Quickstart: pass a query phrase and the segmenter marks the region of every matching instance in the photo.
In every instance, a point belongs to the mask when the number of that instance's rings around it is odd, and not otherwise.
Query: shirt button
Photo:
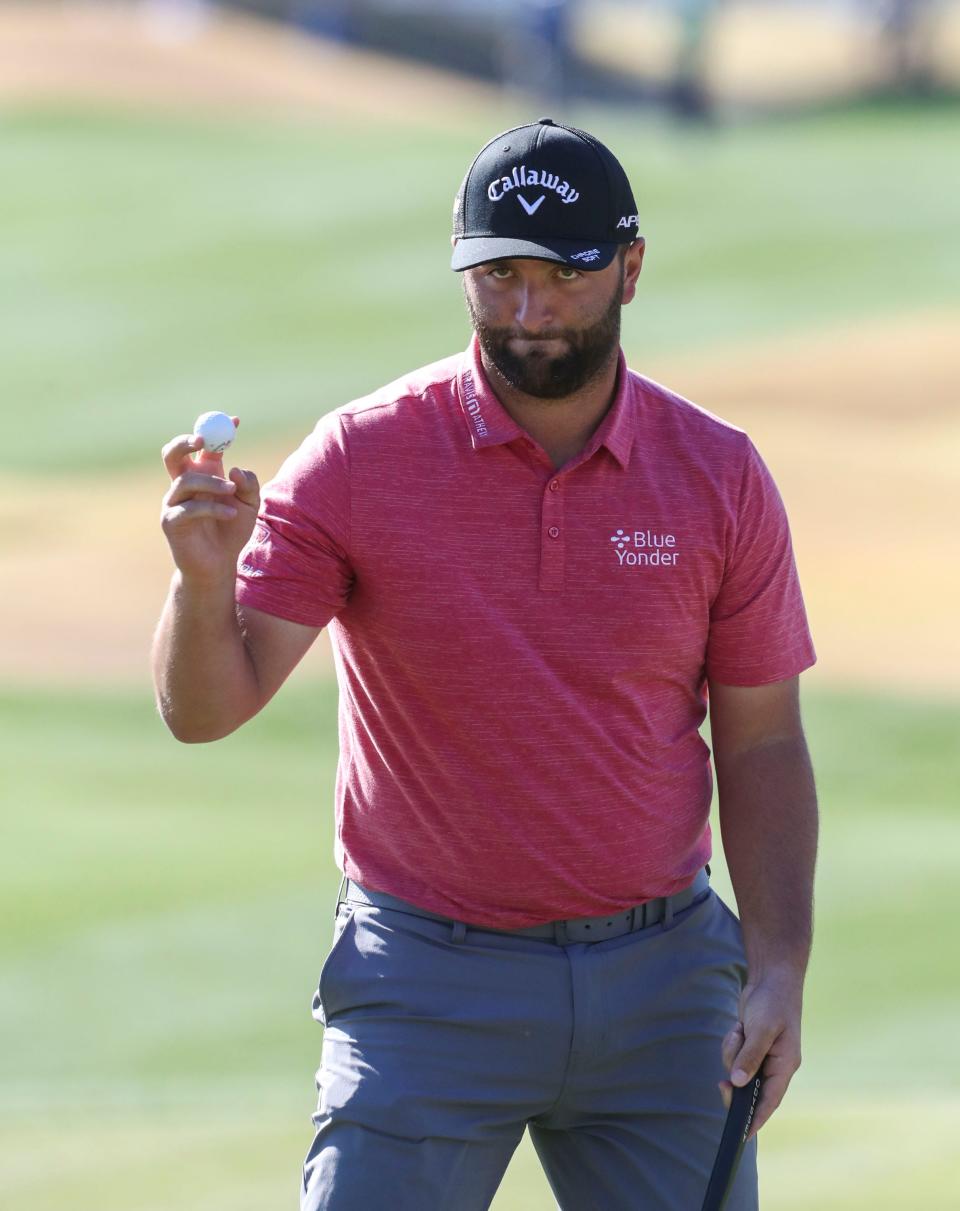
[[[558,490],[560,486],[559,481],[554,480],[549,484],[550,490],[554,492]]]
[[[559,537],[560,532],[559,527],[553,526],[549,528],[548,533],[551,538],[555,539]]]

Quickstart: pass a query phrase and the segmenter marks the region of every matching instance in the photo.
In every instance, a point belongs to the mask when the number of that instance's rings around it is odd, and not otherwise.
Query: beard
[[[467,307],[485,359],[511,387],[531,397],[543,399],[563,399],[581,390],[603,371],[619,348],[624,270],[621,266],[620,281],[601,317],[586,328],[557,328],[531,335],[519,329],[491,326],[482,319],[465,289]],[[544,348],[546,341],[560,339],[567,344],[567,352],[552,357]],[[531,342],[532,347],[525,354],[515,354],[509,346],[512,338]]]

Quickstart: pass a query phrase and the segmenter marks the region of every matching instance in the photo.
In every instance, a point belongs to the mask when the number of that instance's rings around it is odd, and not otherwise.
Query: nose
[[[516,300],[515,319],[518,326],[530,334],[536,334],[550,327],[553,321],[552,309],[549,294],[539,283],[527,280],[520,283]]]

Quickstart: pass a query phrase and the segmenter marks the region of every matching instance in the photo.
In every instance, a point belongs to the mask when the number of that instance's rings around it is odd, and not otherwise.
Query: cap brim
[[[450,267],[458,272],[494,261],[509,258],[524,258],[545,260],[560,263],[586,271],[596,271],[608,268],[622,244],[564,240],[540,240],[534,241],[491,236],[487,237],[460,237],[453,250]]]

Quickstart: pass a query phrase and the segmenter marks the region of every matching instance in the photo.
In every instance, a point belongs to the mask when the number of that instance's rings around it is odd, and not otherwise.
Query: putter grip
[[[746,1086],[734,1088],[721,1139],[701,1211],[723,1211],[728,1199],[741,1155],[762,1088],[762,1078],[759,1073]]]

